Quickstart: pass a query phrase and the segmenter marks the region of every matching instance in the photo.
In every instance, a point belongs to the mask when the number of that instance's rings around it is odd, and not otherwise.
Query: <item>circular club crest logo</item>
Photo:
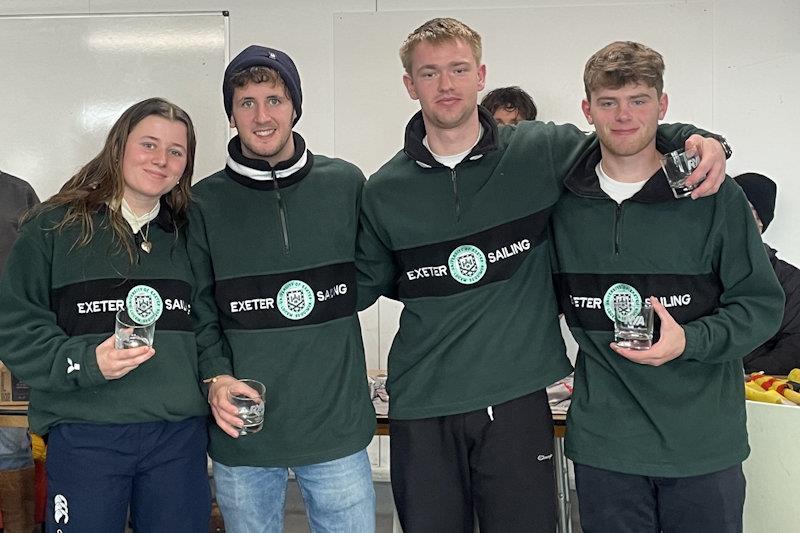
[[[163,311],[163,301],[160,295],[154,288],[144,285],[137,285],[130,290],[126,298],[126,307],[128,311],[128,315],[134,320],[145,325],[153,323],[160,317]]]
[[[299,280],[291,280],[284,284],[278,292],[277,301],[277,305],[280,313],[290,320],[299,320],[304,318],[310,314],[315,305],[314,294],[309,285]]]
[[[463,245],[456,248],[450,255],[448,261],[448,266],[452,277],[459,283],[468,285],[476,283],[484,276],[487,266],[487,261],[482,251],[477,247],[470,245]]]
[[[640,312],[642,304],[642,298],[635,288],[627,284],[622,283],[618,283],[613,285],[608,289],[603,298],[603,303],[605,312],[609,319],[614,321],[615,317],[615,305],[623,314],[623,318],[636,315]]]

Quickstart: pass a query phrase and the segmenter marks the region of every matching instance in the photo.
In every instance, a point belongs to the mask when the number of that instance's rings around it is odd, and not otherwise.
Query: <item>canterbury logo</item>
[[[541,462],[547,460],[552,459],[553,455],[554,454],[550,454],[546,455],[538,455],[537,460]]]
[[[72,358],[67,358],[68,366],[67,370],[67,374],[71,374],[74,371],[79,371],[81,367],[79,363],[75,363],[70,359]]]
[[[57,494],[54,498],[54,519],[57,524],[62,523],[63,518],[63,524],[67,524],[69,520],[68,507],[67,501],[65,497],[61,494]]]

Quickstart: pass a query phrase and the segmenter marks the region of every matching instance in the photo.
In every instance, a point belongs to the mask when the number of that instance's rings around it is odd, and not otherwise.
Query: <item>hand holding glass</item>
[[[614,304],[615,318],[614,325],[615,341],[618,346],[636,350],[648,350],[652,345],[654,318],[652,304],[647,299],[642,302],[638,309],[632,306],[628,298],[614,298]]]
[[[151,346],[153,342],[155,327],[155,322],[144,324],[130,317],[126,308],[118,311],[116,315],[115,332],[115,348],[120,349],[133,348],[143,346]]]
[[[699,185],[699,182],[691,186],[686,185],[687,179],[700,162],[700,157],[693,152],[686,152],[678,150],[664,155],[661,159],[661,164],[673,193],[676,198],[680,198],[690,196],[692,191]]]
[[[242,426],[239,431],[240,436],[257,433],[262,429],[263,425],[265,404],[264,400],[266,389],[264,384],[258,381],[249,379],[240,379],[230,384],[227,389],[228,400],[237,408],[239,418],[242,420]]]

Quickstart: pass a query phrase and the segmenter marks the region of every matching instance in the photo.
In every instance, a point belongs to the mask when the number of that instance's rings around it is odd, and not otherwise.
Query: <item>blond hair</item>
[[[460,39],[470,46],[477,65],[481,64],[482,47],[480,35],[465,24],[453,18],[435,18],[426,22],[407,36],[400,49],[400,58],[406,73],[411,74],[412,55],[416,46],[422,42],[431,42],[437,44]]]
[[[665,68],[663,58],[658,52],[640,43],[629,41],[617,41],[606,46],[590,57],[585,66],[584,75],[584,83],[587,100],[591,100],[591,93],[602,88],[617,89],[629,84],[642,84],[656,89],[657,95],[661,96],[663,89],[663,75]]]

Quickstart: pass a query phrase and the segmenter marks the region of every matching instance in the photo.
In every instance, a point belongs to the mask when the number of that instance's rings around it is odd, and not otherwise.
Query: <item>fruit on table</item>
[[[768,390],[766,391],[752,381],[745,384],[745,396],[747,400],[756,401],[764,403],[779,404],[791,404],[791,402],[785,398],[775,390]]]
[[[800,405],[800,391],[795,390],[797,383],[793,382],[790,378],[779,378],[759,373],[754,373],[750,375],[745,387],[747,399],[769,403],[777,403],[789,405]],[[800,378],[800,374],[796,377]]]

